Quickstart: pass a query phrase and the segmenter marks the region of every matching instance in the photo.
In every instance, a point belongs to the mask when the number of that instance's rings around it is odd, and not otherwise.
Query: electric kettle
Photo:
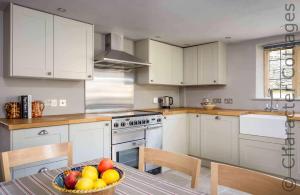
[[[159,102],[159,106],[162,108],[170,108],[171,105],[173,105],[173,97],[167,96],[162,96],[164,97],[159,97],[158,102]]]

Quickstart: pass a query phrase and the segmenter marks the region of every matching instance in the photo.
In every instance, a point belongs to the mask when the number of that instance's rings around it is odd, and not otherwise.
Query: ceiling
[[[296,5],[296,10],[300,8],[300,1],[276,0],[14,0],[15,3],[26,6],[71,18],[95,24],[95,31],[106,33],[111,32],[122,33],[126,37],[134,40],[146,38],[151,38],[181,46],[218,41],[234,42],[251,39],[281,34],[285,33],[281,26],[285,24],[285,3],[292,2]],[[8,5],[9,0],[0,0],[0,10]],[[56,10],[59,8],[63,8],[67,10],[64,14]],[[300,15],[296,15],[296,23],[300,24]],[[229,40],[223,37],[233,37]]]

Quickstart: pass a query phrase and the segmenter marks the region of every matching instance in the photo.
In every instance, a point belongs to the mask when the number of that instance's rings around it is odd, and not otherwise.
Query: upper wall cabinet
[[[88,79],[92,78],[93,68],[93,25],[83,23],[68,19],[63,18],[46,13],[12,4],[5,11],[4,26],[5,24],[4,33],[5,37],[4,42],[5,46],[4,53],[6,75],[13,77],[46,78],[73,79]]]
[[[57,16],[54,16],[54,74],[54,78],[58,78],[81,79],[87,79],[92,78],[93,68],[93,52],[94,48],[93,41],[93,25],[88,24],[65,18]]]
[[[188,48],[184,48],[184,85],[213,85],[218,84],[222,85],[226,84],[226,76],[227,72],[226,63],[226,47],[224,43],[218,42],[213,42],[215,43],[206,44]]]
[[[182,76],[183,68],[183,49],[179,47],[173,46],[163,43],[157,41],[149,40],[136,41],[135,46],[136,56],[140,58],[148,61],[151,63],[150,67],[143,68],[137,69],[137,82],[141,84],[153,84],[174,85],[179,85],[183,84],[183,74]]]

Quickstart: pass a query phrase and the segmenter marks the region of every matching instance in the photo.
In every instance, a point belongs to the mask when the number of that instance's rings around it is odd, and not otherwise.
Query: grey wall
[[[0,12],[0,108],[0,117],[4,117],[4,113],[3,106],[5,102],[17,100],[16,96],[27,94],[33,95],[33,99],[40,100],[44,101],[48,99],[67,99],[67,107],[46,107],[45,111],[45,115],[56,114],[77,113],[84,112],[84,81],[60,81],[52,80],[30,79],[17,79],[7,78],[3,77],[3,12]]]
[[[258,45],[274,42],[284,42],[284,35],[273,37],[253,40],[242,42],[230,44],[227,45],[227,62],[228,70],[227,77],[228,81],[226,86],[187,87],[183,90],[184,96],[184,106],[193,106],[200,107],[200,103],[203,98],[222,98],[223,101],[225,97],[226,98],[233,98],[233,104],[219,104],[218,106],[225,108],[250,109],[265,109],[265,104],[269,102],[269,100],[263,100],[255,99],[256,95],[256,50]],[[300,102],[296,101],[296,109],[299,113],[300,109]],[[283,101],[278,101],[280,109],[285,102]]]

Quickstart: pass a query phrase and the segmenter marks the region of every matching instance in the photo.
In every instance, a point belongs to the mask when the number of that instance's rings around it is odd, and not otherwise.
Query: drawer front
[[[56,169],[67,166],[67,159],[60,159],[62,160],[52,161],[44,161],[25,166],[13,168],[12,175],[13,179],[31,175],[38,173],[42,170],[48,169],[49,170]]]
[[[50,144],[54,144],[59,143],[68,142],[68,125],[64,125],[62,126],[43,127],[41,128],[23,129],[21,130],[13,131],[12,136],[12,150],[29,147],[31,147]]]

